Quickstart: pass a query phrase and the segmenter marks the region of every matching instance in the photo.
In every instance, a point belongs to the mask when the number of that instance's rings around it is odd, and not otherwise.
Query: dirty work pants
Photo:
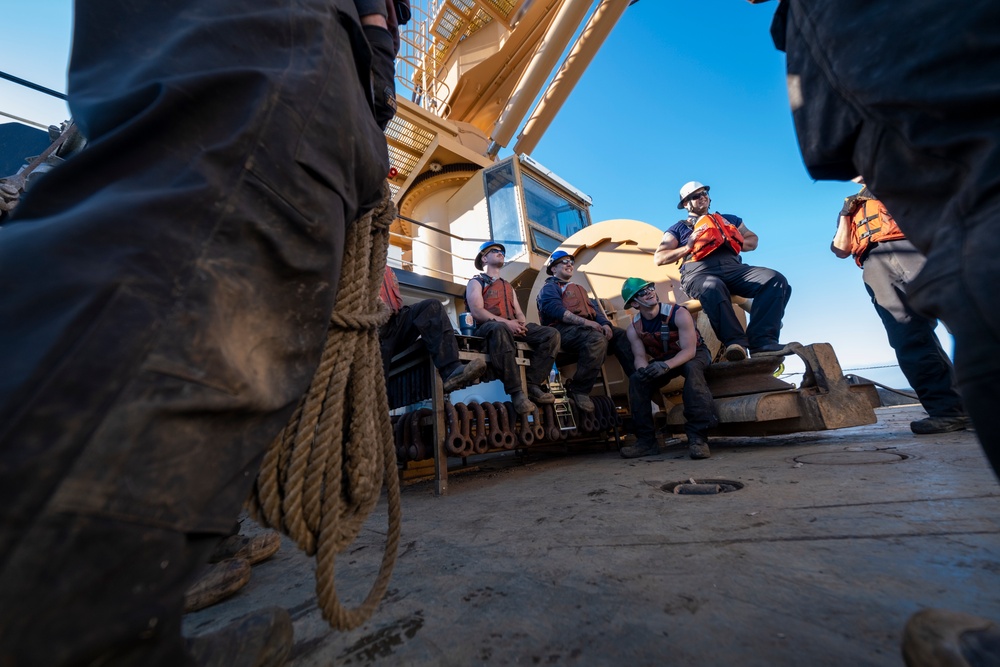
[[[572,390],[587,394],[591,392],[608,353],[613,354],[619,361],[626,376],[630,376],[634,371],[634,356],[625,330],[612,326],[613,335],[609,342],[602,333],[588,327],[564,323],[552,324],[560,333],[560,351],[577,355],[577,368],[571,382]]]
[[[77,4],[69,85],[72,113],[90,141],[88,148],[34,184],[0,234],[0,538],[0,664],[56,666],[70,664],[173,666],[188,664],[179,630],[185,587],[219,536],[228,532],[247,495],[266,447],[287,420],[318,363],[338,285],[346,225],[375,200],[388,167],[385,143],[367,103],[369,53],[353,3],[346,0],[181,0],[169,3],[93,0]]]
[[[918,314],[910,307],[906,293],[908,285],[924,266],[925,259],[908,240],[903,239],[878,243],[865,258],[863,266],[864,283],[874,306],[885,327],[888,339],[896,354],[900,367],[930,417],[949,418],[964,415],[965,411],[955,385],[954,371],[950,360],[942,348],[935,332],[937,321]]]
[[[571,324],[560,322],[552,325],[559,332],[560,352],[565,352],[576,356],[576,369],[570,383],[571,391],[589,395],[599,375],[608,350],[608,342],[603,332],[585,325]]]
[[[502,381],[505,391],[509,394],[524,390],[521,384],[520,373],[515,360],[516,354],[515,338],[504,323],[492,321],[477,325],[473,335],[483,337],[486,341],[486,347],[490,360],[490,367],[494,376]],[[527,333],[521,340],[528,343],[531,349],[529,358],[530,363],[525,372],[527,384],[539,385],[547,379],[553,366],[555,356],[559,348],[560,338],[559,332],[553,328],[529,322],[526,326]]]
[[[994,417],[1000,396],[1000,249],[1000,128],[995,111],[1000,103],[1000,4],[992,0],[971,0],[958,6],[945,0],[915,0],[903,3],[874,3],[863,0],[784,0],[788,23],[776,22],[772,30],[779,45],[784,41],[794,121],[805,164],[814,178],[844,180],[861,173],[869,188],[886,206],[913,245],[927,257],[927,263],[908,291],[910,304],[916,311],[945,321],[956,340],[955,366],[959,389],[993,469],[1000,474],[1000,421]],[[858,49],[858,35],[864,35],[865,48]]]
[[[441,303],[434,299],[427,299],[410,306],[403,306],[398,313],[393,314],[388,321],[379,331],[380,346],[385,376],[389,373],[392,356],[405,349],[419,337],[437,369],[445,377],[459,365],[459,349],[450,320]]]
[[[718,251],[698,262],[685,264],[682,268],[681,286],[685,293],[699,301],[714,331],[724,346],[736,344],[753,349],[778,342],[784,312],[792,291],[783,275],[771,269],[743,264],[738,255],[723,251]],[[732,295],[753,299],[750,312],[750,320],[745,332],[735,313],[731,301]]]
[[[699,345],[695,357],[684,364],[653,380],[646,380],[637,371],[629,379],[629,399],[637,442],[639,446],[656,442],[651,401],[655,391],[679,375],[684,377],[684,385],[682,390],[683,410],[685,421],[685,433],[689,436],[705,436],[708,430],[717,425],[718,421],[715,413],[713,400],[705,378],[705,371],[711,362],[711,355],[705,345]]]

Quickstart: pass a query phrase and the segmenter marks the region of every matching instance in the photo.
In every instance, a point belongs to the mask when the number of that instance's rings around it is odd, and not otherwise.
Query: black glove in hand
[[[654,361],[645,367],[638,370],[641,378],[646,381],[649,381],[657,379],[669,372],[669,368],[665,362],[661,361]]]
[[[395,85],[394,81],[395,67],[395,50],[392,36],[387,29],[376,25],[364,25],[363,29],[372,51],[372,60],[371,73],[375,107],[375,121],[383,131],[396,113]]]
[[[852,195],[844,199],[845,201],[840,213],[841,216],[852,216],[857,207],[857,204],[859,199],[857,195]]]

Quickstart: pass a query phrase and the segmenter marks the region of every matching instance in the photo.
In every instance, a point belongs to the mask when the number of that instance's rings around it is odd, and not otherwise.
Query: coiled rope
[[[373,210],[348,227],[340,288],[320,363],[309,388],[288,423],[266,452],[248,507],[256,519],[289,535],[309,556],[316,555],[317,599],[325,619],[337,630],[347,630],[359,626],[370,617],[386,592],[397,555],[401,522],[399,482],[377,331],[390,314],[378,297],[386,259],[389,226],[397,214],[387,185],[383,185],[382,202]],[[355,539],[378,500],[383,483],[387,488],[388,526],[385,549],[378,575],[364,602],[355,609],[345,609],[338,599],[335,586],[335,558]]]

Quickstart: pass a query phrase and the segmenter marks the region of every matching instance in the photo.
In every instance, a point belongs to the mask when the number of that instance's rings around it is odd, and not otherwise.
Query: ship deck
[[[924,415],[919,406],[879,408],[877,425],[780,437],[713,439],[711,460],[691,461],[680,446],[653,457],[623,461],[614,450],[493,459],[472,472],[451,477],[449,496],[435,497],[430,482],[404,487],[402,544],[389,592],[371,620],[352,632],[331,631],[316,606],[313,562],[286,539],[278,555],[254,567],[251,583],[230,600],[186,617],[185,630],[192,635],[210,631],[255,608],[278,604],[291,611],[297,639],[290,665],[665,665],[901,665],[900,637],[908,615],[924,607],[942,607],[1000,619],[1000,488],[972,432],[916,437],[907,423]],[[385,538],[386,506],[383,498],[356,542],[338,560],[338,590],[346,604],[360,603],[374,578]],[[744,488],[719,495],[675,495],[660,487],[689,479],[734,480]]]

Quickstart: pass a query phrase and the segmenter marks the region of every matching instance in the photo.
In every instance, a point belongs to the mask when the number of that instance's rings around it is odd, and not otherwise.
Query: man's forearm
[[[657,266],[662,266],[667,264],[671,264],[682,258],[690,252],[690,246],[682,246],[672,250],[658,250],[654,256],[654,260]]]
[[[561,319],[565,323],[587,326],[590,321],[568,310],[565,310]]]

